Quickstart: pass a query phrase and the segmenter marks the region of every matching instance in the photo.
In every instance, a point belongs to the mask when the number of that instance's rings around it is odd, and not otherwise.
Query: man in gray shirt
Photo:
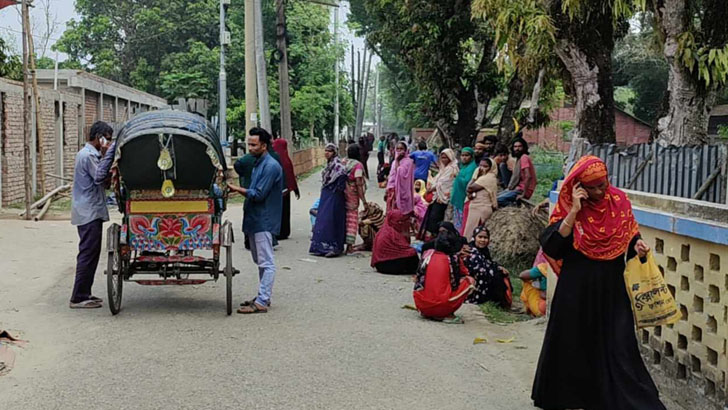
[[[73,188],[72,193],[72,214],[71,223],[77,227],[80,240],[77,260],[75,281],[70,302],[70,308],[100,308],[103,300],[93,296],[91,291],[100,255],[102,243],[102,224],[109,220],[105,197],[104,180],[97,181],[97,169],[99,162],[111,139],[114,130],[105,122],[98,121],[92,125],[86,145],[76,154]]]

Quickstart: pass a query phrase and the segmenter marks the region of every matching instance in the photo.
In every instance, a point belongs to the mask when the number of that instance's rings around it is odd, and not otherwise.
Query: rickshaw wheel
[[[232,281],[233,277],[232,256],[232,246],[226,246],[226,264],[225,268],[226,286],[226,309],[227,315],[232,315]]]
[[[121,259],[119,239],[119,224],[112,224],[108,230],[108,254],[106,276],[107,274],[107,288],[109,308],[113,316],[118,314],[121,308],[122,294],[123,288],[122,267],[123,263]]]
[[[225,233],[224,231],[225,238],[224,245],[226,257],[226,261],[224,271],[226,279],[226,309],[227,315],[231,315],[233,307],[232,294],[232,282],[234,270],[233,264],[232,251],[233,235],[232,226],[228,221],[224,225]]]

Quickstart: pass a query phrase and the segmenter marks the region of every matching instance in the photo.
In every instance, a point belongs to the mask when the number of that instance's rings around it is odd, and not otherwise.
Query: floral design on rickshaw
[[[212,247],[213,236],[211,215],[204,214],[200,215],[134,215],[129,218],[130,243],[132,248],[143,251],[175,249],[182,250],[207,249]]]

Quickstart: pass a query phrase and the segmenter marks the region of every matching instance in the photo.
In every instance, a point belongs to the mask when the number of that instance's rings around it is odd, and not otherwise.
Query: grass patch
[[[531,319],[528,315],[504,310],[499,307],[495,302],[488,302],[479,306],[481,310],[489,321],[494,323],[507,324],[524,321]]]
[[[531,201],[537,203],[541,201],[547,197],[554,181],[560,178],[563,174],[563,166],[565,158],[564,154],[558,151],[550,151],[542,149],[538,147],[534,147],[530,149],[530,155],[536,169],[537,179],[537,185]]]

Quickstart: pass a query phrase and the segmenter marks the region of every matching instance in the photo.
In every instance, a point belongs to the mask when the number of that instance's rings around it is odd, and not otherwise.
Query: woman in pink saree
[[[402,214],[407,215],[411,214],[414,210],[414,164],[413,160],[409,158],[407,146],[405,142],[401,141],[397,143],[395,151],[395,159],[392,165],[388,181],[386,199],[388,212],[392,209],[398,209]]]

